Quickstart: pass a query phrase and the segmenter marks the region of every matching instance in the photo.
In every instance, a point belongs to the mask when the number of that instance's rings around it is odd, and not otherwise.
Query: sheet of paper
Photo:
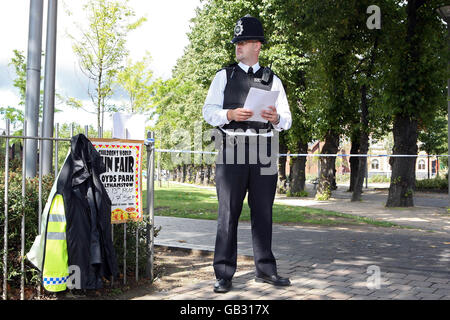
[[[243,108],[249,109],[253,111],[253,116],[246,121],[258,121],[266,123],[269,121],[261,117],[262,110],[271,110],[267,107],[274,106],[279,94],[279,91],[268,91],[252,87],[249,91]]]
[[[134,114],[126,114],[117,112],[113,114],[113,130],[112,137],[115,138],[124,139],[145,140],[145,126],[146,118],[144,115]]]

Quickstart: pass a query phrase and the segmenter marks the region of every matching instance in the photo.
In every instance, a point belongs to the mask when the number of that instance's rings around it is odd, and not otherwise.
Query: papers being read
[[[268,91],[252,87],[250,89],[245,102],[244,107],[245,108],[253,111],[253,116],[246,120],[249,121],[258,121],[262,122],[267,123],[268,121],[261,117],[262,110],[269,110],[268,106],[274,106],[279,94],[279,91]]]

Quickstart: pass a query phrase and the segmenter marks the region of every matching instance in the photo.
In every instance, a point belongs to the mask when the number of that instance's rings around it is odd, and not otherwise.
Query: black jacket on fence
[[[115,251],[113,246],[111,230],[111,201],[100,179],[100,175],[106,171],[105,167],[100,155],[93,145],[82,133],[71,138],[71,151],[62,168],[57,181],[57,193],[62,195],[64,199],[64,206],[67,225],[66,233],[68,260],[68,266],[78,266],[81,273],[81,289],[98,289],[102,287],[102,278],[110,279],[112,275],[116,278],[119,274]]]

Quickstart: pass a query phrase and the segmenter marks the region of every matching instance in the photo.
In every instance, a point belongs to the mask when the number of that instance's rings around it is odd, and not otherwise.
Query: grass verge
[[[170,187],[159,187],[155,184],[155,194],[154,198],[155,208],[155,215],[197,219],[204,219],[213,220],[217,219],[218,202],[215,190],[207,189],[175,184],[171,184]],[[314,208],[285,205],[276,203],[273,207],[273,222],[283,224],[298,224],[332,226],[353,225],[368,225],[380,227],[397,228],[406,228],[395,223],[380,221],[364,217]],[[250,211],[246,197],[239,221],[250,221]],[[146,205],[145,192],[144,193],[144,206]]]

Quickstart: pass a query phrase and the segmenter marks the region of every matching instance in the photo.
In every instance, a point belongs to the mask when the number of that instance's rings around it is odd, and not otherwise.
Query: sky
[[[153,59],[150,67],[154,74],[155,79],[159,77],[166,79],[170,78],[172,69],[178,59],[183,55],[184,49],[188,42],[187,34],[189,31],[190,21],[195,15],[195,10],[200,4],[200,0],[129,0],[129,6],[134,9],[137,17],[146,17],[147,21],[140,27],[129,34],[127,41],[127,48],[133,61],[141,59],[148,51]],[[88,84],[87,79],[80,70],[77,59],[72,51],[72,41],[67,34],[76,34],[76,28],[73,21],[83,21],[85,14],[82,9],[82,4],[87,1],[71,0],[58,0],[56,68],[56,92],[63,95],[79,99],[86,105],[92,104],[87,93]],[[7,9],[0,9],[0,107],[19,107],[19,97],[18,90],[13,87],[13,81],[16,75],[12,66],[8,66],[13,56],[13,50],[18,49],[26,55],[28,46],[29,0],[8,1]],[[64,111],[55,113],[55,123],[66,123],[75,122],[81,125],[96,125],[96,116],[81,110],[76,110],[60,105],[55,107]],[[45,52],[47,15],[47,0],[44,0],[44,5],[42,50]],[[119,104],[124,103],[128,99],[122,94],[116,94],[112,99]],[[113,122],[105,118],[105,130],[111,129]],[[41,75],[44,75],[45,58],[42,58],[42,64]],[[69,9],[73,15],[67,14]]]

